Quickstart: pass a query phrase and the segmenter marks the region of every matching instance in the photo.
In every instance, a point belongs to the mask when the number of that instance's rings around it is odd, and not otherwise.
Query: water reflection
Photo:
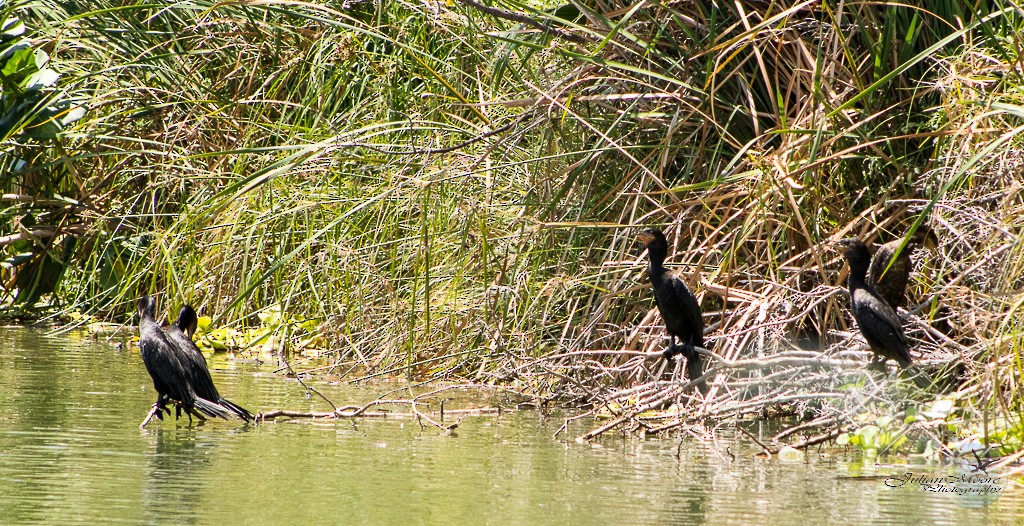
[[[353,523],[540,524],[767,524],[796,522],[866,524],[1013,522],[1024,506],[1024,493],[1011,488],[995,502],[922,492],[917,485],[894,489],[872,475],[943,471],[935,466],[877,466],[853,456],[823,450],[810,452],[805,461],[789,463],[752,459],[754,449],[735,442],[730,449],[734,459],[691,438],[650,440],[614,435],[594,444],[578,444],[563,435],[551,438],[560,421],[529,412],[465,419],[457,435],[447,436],[409,420],[387,419],[358,422],[284,421],[247,426],[239,422],[211,421],[189,427],[186,420],[153,421],[143,432],[136,427],[154,399],[151,383],[137,354],[86,341],[20,330],[0,330],[0,524],[130,523],[135,524]],[[210,361],[218,388],[246,408],[322,410],[296,383],[218,359]],[[375,398],[376,390],[317,386],[336,401],[358,404]],[[590,423],[581,423],[571,434],[581,434]]]
[[[200,520],[198,512],[203,495],[207,494],[207,478],[204,472],[209,469],[208,453],[216,448],[216,442],[210,441],[201,446],[197,443],[196,429],[191,427],[171,429],[161,429],[142,431],[150,445],[150,454],[146,455],[146,474],[142,491],[145,522],[158,523],[197,524]]]

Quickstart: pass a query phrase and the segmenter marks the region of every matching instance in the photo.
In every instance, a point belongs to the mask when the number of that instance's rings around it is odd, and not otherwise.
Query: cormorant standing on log
[[[243,408],[221,397],[212,380],[204,355],[191,339],[198,326],[198,317],[196,311],[189,305],[184,305],[181,309],[176,323],[169,326],[166,332],[168,340],[178,348],[184,364],[189,370],[195,394],[199,397],[213,402],[224,407],[245,421],[254,421],[253,415]]]
[[[664,351],[664,357],[670,361],[675,354],[682,354],[686,359],[686,374],[691,382],[703,376],[703,359],[693,346],[704,348],[703,331],[703,321],[700,308],[696,298],[681,278],[663,265],[668,249],[668,244],[664,235],[659,229],[643,229],[637,237],[646,244],[649,260],[649,276],[654,290],[657,307],[665,322],[666,329],[670,336],[670,347]],[[703,394],[707,392],[706,382],[702,380],[696,383]],[[681,345],[675,345],[676,338],[681,339]]]
[[[873,352],[883,363],[887,359],[894,359],[913,379],[918,386],[926,390],[931,384],[931,380],[913,364],[909,351],[910,343],[904,333],[901,321],[896,312],[865,280],[870,262],[870,252],[864,243],[855,239],[844,239],[836,243],[845,248],[844,255],[850,266],[848,285],[852,311],[861,332]]]
[[[191,422],[191,415],[229,418],[233,414],[225,408],[211,401],[196,396],[192,383],[191,373],[185,363],[181,352],[169,340],[155,319],[156,301],[152,296],[144,296],[137,303],[140,319],[140,338],[139,343],[142,359],[153,381],[158,397],[150,414],[140,427],[144,427],[154,413],[158,417],[161,412],[167,410],[166,405],[169,401],[175,401],[188,414]]]
[[[899,255],[893,260],[893,256],[902,243],[902,239],[892,241],[881,246],[876,252],[869,267],[867,283],[896,310],[900,307],[904,306],[906,299],[905,291],[912,265],[910,259],[914,249],[922,247],[932,250],[936,249],[938,245],[938,238],[932,229],[926,224],[921,224]]]

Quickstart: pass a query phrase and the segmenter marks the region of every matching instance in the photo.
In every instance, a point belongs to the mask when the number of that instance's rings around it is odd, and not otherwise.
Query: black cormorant
[[[153,381],[158,397],[153,410],[158,417],[165,409],[168,401],[176,401],[187,414],[201,416],[196,410],[211,417],[229,418],[234,414],[218,404],[197,396],[193,387],[191,374],[182,352],[170,342],[155,318],[156,302],[152,296],[145,296],[138,301],[140,338],[139,343],[142,359]],[[143,424],[148,422],[148,417]]]
[[[836,243],[845,248],[844,255],[850,266],[848,285],[852,311],[861,332],[873,352],[883,363],[887,359],[894,359],[913,379],[917,385],[923,389],[931,385],[930,379],[913,364],[909,351],[910,343],[903,330],[902,323],[896,312],[865,280],[870,262],[870,252],[864,243],[855,239],[844,239]]]
[[[883,244],[876,252],[871,262],[868,273],[867,283],[875,289],[881,297],[887,301],[895,310],[904,305],[906,300],[905,291],[912,265],[910,258],[914,249],[921,247],[933,250],[938,246],[938,239],[933,230],[927,224],[921,224],[899,255],[893,260],[893,256],[902,243],[902,239]]]
[[[242,419],[248,421],[253,421],[254,417],[248,411],[234,403],[221,397],[214,384],[207,365],[204,355],[191,339],[198,325],[198,318],[194,309],[189,305],[184,305],[181,309],[176,323],[169,326],[166,332],[167,337],[171,343],[178,347],[185,364],[189,369],[195,394],[199,397],[216,403],[226,408]]]
[[[682,354],[686,359],[686,373],[691,382],[703,376],[703,359],[693,346],[704,348],[703,330],[704,326],[700,308],[696,298],[681,278],[663,265],[668,249],[668,243],[663,233],[657,229],[645,229],[638,234],[638,238],[646,244],[649,260],[649,276],[654,290],[657,307],[665,322],[666,329],[670,336],[670,347],[663,352],[668,361],[676,354]],[[696,384],[703,394],[707,392],[706,382],[702,380]],[[674,345],[677,337],[683,345]]]

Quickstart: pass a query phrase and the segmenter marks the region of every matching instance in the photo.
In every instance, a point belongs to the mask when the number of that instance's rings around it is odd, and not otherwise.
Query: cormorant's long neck
[[[663,263],[667,254],[667,250],[663,247],[662,247],[656,245],[648,247],[648,252],[650,267],[651,271],[658,271],[664,269]]]
[[[155,318],[155,313],[151,311],[147,310],[143,310],[140,314],[140,326],[150,324],[154,324],[159,325]]]
[[[866,287],[866,277],[868,270],[869,264],[861,261],[850,261],[850,273],[848,279],[848,287],[851,292],[857,289]]]

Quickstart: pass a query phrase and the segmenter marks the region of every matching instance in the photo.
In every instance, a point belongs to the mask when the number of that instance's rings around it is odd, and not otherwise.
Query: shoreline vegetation
[[[24,44],[3,86],[0,153],[4,192],[6,314],[12,318],[130,323],[135,299],[158,290],[166,309],[188,302],[208,316],[218,344],[317,360],[348,379],[400,374],[414,381],[494,385],[540,405],[563,403],[603,418],[586,439],[613,430],[692,433],[753,418],[796,418],[778,436],[752,438],[771,452],[835,440],[874,454],[898,452],[957,455],[973,452],[1015,460],[1024,449],[1020,380],[1024,292],[1021,48],[1024,9],[1012,2],[938,1],[926,7],[836,2],[518,2],[260,2],[148,4],[41,0],[0,4],[5,23],[3,45]],[[935,253],[916,252],[904,324],[916,363],[947,382],[923,393],[895,375],[867,371],[869,352],[852,321],[845,291],[846,267],[828,243],[851,236],[880,245],[927,221],[941,241]],[[636,229],[657,226],[669,236],[668,266],[684,275],[704,310],[711,392],[699,397],[659,360],[668,340],[653,301]]]

